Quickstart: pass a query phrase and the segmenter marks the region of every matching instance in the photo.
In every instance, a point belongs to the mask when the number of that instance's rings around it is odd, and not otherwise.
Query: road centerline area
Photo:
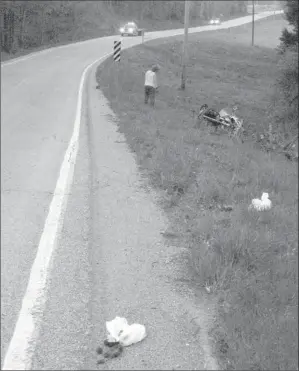
[[[86,66],[80,80],[75,120],[73,132],[60,169],[60,173],[58,178],[53,196],[38,247],[37,253],[31,269],[29,280],[15,327],[14,332],[5,356],[2,369],[5,370],[27,370],[31,368],[31,361],[34,350],[35,343],[38,336],[38,326],[42,316],[46,298],[46,287],[48,274],[51,267],[51,258],[55,249],[58,235],[63,222],[63,218],[72,181],[79,143],[79,138],[81,119],[83,92],[86,74],[93,65],[106,57],[106,55]]]

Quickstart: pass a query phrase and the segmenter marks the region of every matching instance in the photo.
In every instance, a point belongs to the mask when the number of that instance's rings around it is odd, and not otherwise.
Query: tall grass
[[[298,46],[288,49],[280,56],[278,66],[279,66],[277,79],[274,93],[273,94],[273,114],[274,122],[279,123],[279,128],[285,137],[290,138],[288,137],[298,136],[298,62]]]

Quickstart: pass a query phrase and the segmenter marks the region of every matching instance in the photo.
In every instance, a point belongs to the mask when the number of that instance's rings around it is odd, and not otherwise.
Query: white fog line
[[[82,107],[82,100],[85,77],[89,69],[96,63],[110,55],[106,55],[87,66],[84,71],[80,81],[74,126],[73,132],[61,166],[60,171],[55,190],[50,206],[38,247],[36,256],[31,269],[29,280],[15,327],[7,352],[4,359],[2,370],[30,370],[36,342],[39,332],[39,326],[45,306],[47,290],[46,288],[47,278],[50,268],[51,257],[55,249],[59,230],[62,225],[69,192],[72,182],[78,149]]]
[[[78,41],[63,45],[60,45],[51,47],[35,52],[30,53],[4,62],[1,62],[1,68],[15,64],[19,62],[25,61],[33,58],[40,55],[48,53],[54,50],[62,49],[64,48],[65,49],[71,47],[80,45],[84,43],[90,43],[99,41],[101,39],[108,38],[117,37],[117,35],[113,36],[112,36],[97,38],[93,38],[88,40],[82,41]]]

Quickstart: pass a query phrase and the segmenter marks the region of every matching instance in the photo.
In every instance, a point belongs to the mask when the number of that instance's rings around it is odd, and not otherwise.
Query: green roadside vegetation
[[[197,286],[210,286],[210,297],[217,302],[217,317],[210,333],[214,346],[214,353],[223,369],[236,370],[298,370],[298,289],[298,163],[284,153],[285,144],[298,134],[298,110],[292,112],[279,88],[291,69],[296,74],[296,57],[278,54],[276,48],[285,20],[272,18],[256,23],[256,47],[251,47],[251,26],[247,25],[232,29],[190,35],[188,71],[186,91],[180,90],[182,37],[156,40],[123,51],[119,69],[110,57],[97,69],[97,81],[119,120],[118,129],[125,137],[141,171],[160,196],[160,202],[170,221],[171,242],[187,248],[190,258],[190,275]],[[244,119],[244,129],[241,140],[230,138],[225,131],[214,133],[210,126],[198,122],[193,113],[204,103],[218,110],[224,107],[239,106],[238,115]],[[160,85],[154,108],[143,104],[144,73],[154,62],[162,66],[158,76]],[[273,204],[272,210],[259,213],[247,210],[251,200],[261,196],[262,192],[268,192]],[[291,75],[293,79],[288,91],[296,87],[295,76]],[[297,143],[291,149],[297,150]]]

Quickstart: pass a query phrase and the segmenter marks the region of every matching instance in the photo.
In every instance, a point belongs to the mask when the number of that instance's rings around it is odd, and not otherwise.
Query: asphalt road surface
[[[207,360],[200,345],[202,339],[190,324],[186,310],[186,300],[192,295],[181,287],[180,294],[173,283],[184,275],[178,269],[177,258],[181,252],[171,246],[165,245],[160,233],[167,228],[167,220],[155,204],[153,194],[143,187],[133,157],[129,152],[124,141],[116,131],[108,105],[100,91],[95,89],[95,66],[87,72],[82,93],[82,112],[77,112],[79,83],[84,70],[88,65],[111,52],[115,36],[52,49],[10,61],[1,65],[1,243],[1,362],[2,366],[14,334],[18,334],[12,344],[22,345],[23,337],[30,341],[31,350],[24,351],[29,358],[28,369],[94,369],[102,367],[110,369],[204,369]],[[45,224],[51,202],[57,193],[57,179],[63,173],[61,166],[78,118],[80,118],[79,149],[75,161],[73,183],[70,179],[71,188],[61,196],[67,202],[62,224],[58,232],[50,262],[46,267],[47,281],[44,289],[41,282],[34,282],[36,291],[46,300],[40,311],[30,315],[41,320],[33,335],[26,332],[29,327],[25,316],[20,316],[23,298],[28,294],[27,286],[34,261],[41,245],[41,237],[46,230],[48,240],[52,237]],[[148,330],[148,336],[145,341],[126,350],[122,357],[102,366],[96,366],[95,348],[105,338],[105,322],[117,315],[124,316],[131,322],[144,323]],[[145,40],[182,34],[183,30],[147,33]],[[224,23],[218,29],[251,21],[249,16]],[[123,39],[123,47],[129,47],[142,42],[140,37]],[[207,26],[189,31],[211,30],[216,26]]]

